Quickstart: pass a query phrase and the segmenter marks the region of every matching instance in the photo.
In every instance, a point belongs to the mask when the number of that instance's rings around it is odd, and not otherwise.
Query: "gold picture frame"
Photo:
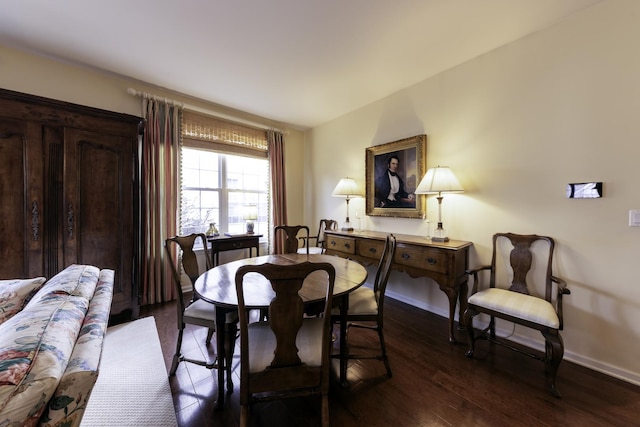
[[[411,137],[375,146],[366,149],[366,213],[370,216],[395,217],[424,219],[426,215],[426,201],[424,195],[415,195],[415,190],[425,173],[426,159],[426,135],[418,135]],[[394,178],[389,177],[392,168],[396,169],[397,179],[397,183],[393,185],[393,189],[399,191],[393,194],[391,181],[396,182]]]

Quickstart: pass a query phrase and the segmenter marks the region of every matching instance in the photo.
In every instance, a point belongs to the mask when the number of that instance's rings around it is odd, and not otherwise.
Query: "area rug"
[[[108,328],[106,335],[99,375],[89,400],[80,427],[134,426],[139,427],[177,427],[177,422],[164,360],[154,317],[147,317],[132,322]]]

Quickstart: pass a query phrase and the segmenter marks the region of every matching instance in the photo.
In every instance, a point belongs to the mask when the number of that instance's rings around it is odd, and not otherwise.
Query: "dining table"
[[[339,381],[343,386],[347,386],[346,374],[348,358],[346,335],[346,319],[348,308],[348,294],[361,286],[367,279],[367,270],[358,262],[335,256],[322,254],[278,254],[242,259],[217,266],[203,273],[196,281],[194,287],[196,296],[216,306],[216,346],[218,366],[218,398],[215,408],[221,408],[224,403],[224,390],[226,365],[225,348],[226,332],[225,323],[228,313],[237,311],[238,306],[235,279],[238,268],[245,265],[258,265],[268,263],[284,266],[306,262],[328,262],[335,268],[335,278],[333,294],[333,305],[338,306],[340,311],[339,360]],[[245,295],[245,304],[248,309],[266,310],[275,296],[269,281],[259,274],[251,293]],[[305,281],[299,293],[305,305],[324,301],[326,290],[326,276],[324,276],[325,283],[312,279],[313,273]],[[230,392],[233,387],[231,378],[227,378],[227,388]]]

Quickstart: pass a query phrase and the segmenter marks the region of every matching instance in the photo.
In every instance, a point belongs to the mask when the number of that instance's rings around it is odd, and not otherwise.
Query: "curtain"
[[[269,232],[273,234],[273,227],[280,225],[287,225],[286,200],[285,171],[284,154],[284,140],[283,133],[275,130],[268,130],[267,135],[271,181],[271,189],[270,191],[272,203],[272,222],[273,226]],[[272,235],[270,241],[274,242],[274,247],[272,253],[283,253],[284,248],[284,244],[281,233],[275,240]]]
[[[143,164],[142,227],[143,237],[142,260],[142,305],[153,304],[173,300],[176,296],[172,283],[171,260],[167,258],[164,247],[165,239],[177,235],[177,219],[179,204],[180,115],[182,109],[166,102],[143,98],[143,109],[146,121],[146,127],[143,142]]]

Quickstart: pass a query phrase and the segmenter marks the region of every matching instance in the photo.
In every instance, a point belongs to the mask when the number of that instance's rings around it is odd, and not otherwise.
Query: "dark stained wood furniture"
[[[324,230],[337,230],[338,224],[336,220],[328,219],[321,219],[319,223],[319,227],[316,236],[309,236],[308,238],[302,237],[303,240],[308,240],[308,245],[306,241],[305,241],[303,246],[307,246],[310,253],[324,253],[325,243],[325,237]],[[315,240],[315,244],[311,243]]]
[[[308,255],[309,251],[309,228],[304,225],[297,225],[293,226],[285,225],[279,225],[274,228],[274,234],[276,241],[279,239],[283,239],[283,253],[294,253],[298,252],[300,240],[305,243],[303,252]]]
[[[383,361],[388,377],[391,378],[392,374],[386,348],[383,326],[384,322],[384,303],[387,284],[396,249],[397,242],[394,235],[389,234],[386,239],[372,287],[360,287],[351,293],[349,297],[349,304],[346,317],[347,329],[356,328],[368,329],[377,332],[380,349],[380,353],[375,355],[368,355],[354,354],[347,350],[346,355],[347,359],[375,359]],[[343,317],[335,308],[332,312],[332,322],[340,322]]]
[[[182,361],[196,364],[211,369],[219,367],[217,363],[198,359],[188,358],[183,355],[181,350],[184,330],[187,323],[208,328],[206,344],[210,343],[216,328],[215,306],[203,300],[194,298],[189,302],[185,302],[181,280],[181,272],[185,273],[189,278],[192,285],[191,293],[193,294],[193,285],[201,273],[194,247],[195,242],[200,238],[200,243],[204,246],[206,271],[211,268],[211,262],[206,245],[206,236],[202,234],[192,234],[184,236],[176,236],[165,240],[165,249],[168,259],[171,264],[172,277],[177,296],[177,321],[179,333],[177,339],[176,348],[169,375],[175,375],[178,365]],[[231,333],[227,334],[228,340],[226,349],[234,349],[237,316],[233,315],[228,318],[224,326]],[[232,352],[226,351],[229,359],[226,365],[229,370],[227,374],[229,378]]]
[[[13,278],[43,276],[50,278],[71,264],[87,264],[115,270],[114,291],[111,314],[129,318],[138,317],[139,299],[140,203],[141,183],[140,179],[142,118],[0,89],[0,224],[0,278]]]
[[[329,427],[329,358],[331,339],[331,312],[333,292],[335,281],[335,269],[332,264],[324,262],[304,262],[290,265],[275,264],[245,265],[239,268],[235,277],[238,305],[241,362],[240,381],[240,427],[247,427],[249,423],[250,403],[302,396],[321,395],[321,420],[324,427]],[[249,322],[249,311],[245,302],[245,296],[253,292],[255,287],[260,287],[261,283],[248,276],[257,274],[268,280],[275,294],[268,307],[269,314],[266,321]],[[324,286],[323,315],[316,317],[305,317],[304,302],[300,294],[306,279],[313,280],[319,291]]]
[[[236,311],[238,304],[235,286],[235,276],[238,269],[244,265],[258,265],[269,263],[280,265],[291,265],[308,261],[315,262],[328,262],[335,268],[336,278],[333,292],[334,306],[337,302],[341,308],[341,312],[344,317],[341,322],[341,341],[340,352],[343,357],[346,349],[346,318],[348,303],[348,294],[366,281],[367,271],[363,266],[356,262],[337,257],[318,254],[307,255],[299,254],[282,254],[243,259],[218,266],[205,272],[195,282],[195,292],[199,298],[216,305],[216,324],[221,325],[225,323],[227,313]],[[254,279],[259,281],[258,286],[253,286],[250,294],[245,295],[245,306],[250,309],[264,309],[268,307],[275,295],[268,280],[258,278]],[[308,304],[323,301],[325,297],[325,283],[323,279],[318,283],[312,280],[308,280],[303,287],[301,294],[304,303]],[[224,328],[218,327],[217,352],[219,365],[225,361],[224,336]],[[219,387],[216,407],[221,407],[224,403],[224,387]],[[224,384],[224,368],[219,366],[218,371],[218,378],[219,384]],[[346,372],[346,358],[340,357],[340,372]]]
[[[458,300],[460,305],[459,318],[459,324],[462,325],[462,316],[467,306],[468,277],[466,273],[468,265],[468,252],[472,242],[453,240],[446,242],[432,242],[424,237],[399,234],[394,234],[397,239],[397,245],[393,268],[405,272],[412,277],[428,277],[434,280],[449,299],[449,342],[456,342],[454,330],[454,322],[455,310]],[[347,232],[326,230],[326,255],[336,255],[352,259],[368,264],[377,263],[382,253],[387,233],[374,231],[357,231]]]
[[[555,383],[556,375],[564,353],[564,344],[559,331],[563,329],[563,320],[562,297],[570,293],[565,281],[552,274],[552,267],[555,242],[551,237],[535,235],[522,235],[510,233],[496,233],[493,237],[493,247],[491,265],[472,270],[469,274],[474,278],[473,289],[463,318],[471,343],[466,356],[473,357],[475,350],[475,343],[478,338],[483,338],[521,352],[543,361],[545,365],[546,386],[554,396],[561,397]],[[504,339],[496,337],[495,318],[502,319],[540,331],[545,341],[545,352],[542,358],[535,353],[512,345]],[[473,316],[482,313],[490,315],[490,322],[480,335],[475,336],[473,326]],[[479,288],[479,275],[480,271],[486,271],[489,277],[487,287]],[[542,275],[532,274],[537,269]]]
[[[256,249],[255,256],[259,256],[259,240],[262,236],[262,234],[241,234],[237,235],[224,235],[212,237],[212,236],[207,237],[210,247],[211,266],[215,266],[219,265],[219,253],[225,251],[244,249],[249,249],[249,257],[252,257],[252,249]]]

